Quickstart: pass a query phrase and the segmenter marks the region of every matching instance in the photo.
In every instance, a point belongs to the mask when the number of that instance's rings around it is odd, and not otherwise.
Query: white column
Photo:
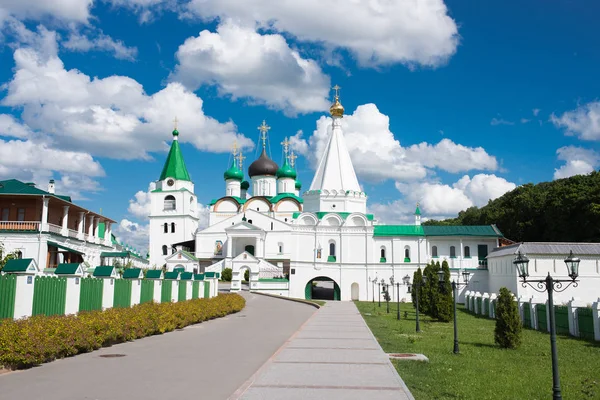
[[[63,212],[62,225],[61,234],[64,236],[68,236],[68,214],[69,206],[63,206]]]
[[[91,242],[93,241],[94,223],[94,217],[89,214],[88,213],[86,220],[86,222],[89,221],[88,232],[88,241]]]
[[[48,217],[49,201],[50,199],[46,197],[47,198],[43,198],[43,203],[42,214],[41,218],[40,231],[48,231]]]
[[[79,240],[83,240],[84,238],[84,224],[85,212],[79,212],[78,215],[79,215],[78,228],[78,233],[77,237]]]
[[[233,237],[228,235],[226,245],[227,245],[226,252],[227,250],[226,257],[228,258],[232,258],[233,248]]]
[[[112,223],[106,220],[105,225],[104,244],[106,246],[112,246],[112,241],[111,237],[112,233]]]
[[[95,243],[99,243],[98,232],[98,226],[100,218],[98,217],[93,217],[93,221],[92,219],[93,225],[93,242]]]

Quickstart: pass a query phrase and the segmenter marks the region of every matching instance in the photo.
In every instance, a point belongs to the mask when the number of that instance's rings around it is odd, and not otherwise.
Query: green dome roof
[[[297,175],[296,176],[296,171],[288,164],[287,157],[282,167],[278,169],[276,174],[277,178],[290,178],[295,179]]]
[[[179,134],[178,130],[176,129],[174,129],[172,133],[173,136],[178,136]]]
[[[250,186],[249,182],[244,180],[245,181],[242,181],[241,185],[241,189],[244,190],[248,190]]]
[[[234,179],[239,181],[243,181],[244,176],[243,172],[238,168],[234,160],[232,163],[229,169],[225,171],[224,176],[224,180]]]
[[[295,183],[295,188],[299,190],[301,189],[302,185],[300,181],[296,180]]]

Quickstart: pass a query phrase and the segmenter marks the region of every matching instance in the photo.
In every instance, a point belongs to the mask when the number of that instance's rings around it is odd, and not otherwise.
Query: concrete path
[[[363,399],[376,400],[413,400],[412,396],[367,326],[354,304],[350,302],[329,302],[312,316],[303,326],[251,379],[238,389],[231,399],[255,400],[320,400],[342,399],[346,400]]]
[[[121,400],[142,399],[149,400],[192,399],[225,400],[256,371],[317,309],[307,305],[242,292],[247,301],[245,309],[236,314],[188,327],[182,330],[109,347],[90,353],[49,363],[29,370],[13,372],[0,375],[0,399],[92,400]],[[99,356],[124,353],[125,357],[103,358]]]

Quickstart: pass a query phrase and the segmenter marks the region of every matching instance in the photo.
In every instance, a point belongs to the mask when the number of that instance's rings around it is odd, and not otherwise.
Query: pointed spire
[[[167,178],[171,178],[184,181],[191,181],[191,179],[188,172],[179,146],[178,139],[179,133],[176,128],[173,132],[173,141],[162,171],[159,180],[164,180]],[[177,119],[174,120],[175,124],[177,123]]]
[[[416,208],[414,215],[419,216],[421,215],[420,206],[419,208],[419,204],[417,201]]]

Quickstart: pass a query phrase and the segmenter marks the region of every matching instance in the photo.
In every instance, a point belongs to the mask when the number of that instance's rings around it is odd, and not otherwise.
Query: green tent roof
[[[416,216],[420,216],[421,214],[421,212],[418,203],[416,207],[415,214]]]
[[[124,279],[138,279],[143,276],[142,270],[139,268],[129,268],[124,271],[123,276]]]
[[[30,258],[25,259],[11,259],[7,261],[1,272],[10,273],[27,272],[27,269],[34,260]]]
[[[375,225],[374,228],[374,237],[397,236],[424,236],[423,226],[411,225]]]
[[[112,276],[114,271],[114,267],[112,266],[99,266],[94,269],[93,276],[96,277],[110,277]]]
[[[146,273],[146,278],[149,279],[161,279],[162,277],[162,271],[160,270],[148,270]]]
[[[64,263],[62,264],[58,264],[58,265],[54,273],[57,275],[72,275],[77,273],[77,269],[79,268],[80,264],[78,263]]]
[[[56,247],[60,249],[68,251],[72,253],[80,255],[84,255],[84,253],[72,249],[66,246],[56,243],[57,242],[48,241],[47,243],[48,245]]]
[[[187,170],[179,145],[178,140],[173,140],[172,144],[165,163],[161,174],[159,180],[164,180],[169,177],[175,179],[185,181],[192,181]]]

